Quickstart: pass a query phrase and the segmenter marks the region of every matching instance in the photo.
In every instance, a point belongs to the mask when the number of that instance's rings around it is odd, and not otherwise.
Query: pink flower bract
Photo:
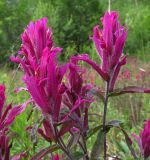
[[[144,158],[148,158],[150,155],[150,120],[148,120],[148,121],[144,123],[144,129],[141,131],[139,136],[138,136],[134,134],[132,135],[133,137],[138,143],[141,153]]]
[[[27,103],[25,103],[23,104],[12,108],[12,105],[10,104],[7,106],[5,106],[5,98],[6,100],[5,91],[5,86],[0,84],[0,149],[2,152],[0,154],[0,159],[10,160],[8,159],[10,159],[9,155],[10,157],[10,150],[11,144],[10,146],[9,138],[7,133],[9,132],[9,127],[14,121],[16,117],[17,116],[23,112],[25,108]]]
[[[93,34],[92,39],[95,45],[98,55],[100,58],[101,62],[101,66],[100,66],[93,61],[88,58],[88,55],[85,54],[74,57],[75,59],[82,60],[86,62],[92,66],[105,81],[109,81],[110,85],[109,90],[112,91],[113,91],[115,83],[119,73],[121,66],[125,64],[126,62],[126,58],[123,54],[123,49],[125,42],[127,34],[127,31],[125,27],[123,26],[121,26],[120,22],[118,20],[118,13],[113,11],[111,12],[106,12],[103,18],[101,18],[103,29],[101,30],[99,29],[99,25],[96,25],[93,30]]]
[[[150,121],[149,119],[146,123],[145,121],[144,127],[145,128],[141,131],[140,136],[142,144],[144,155],[145,159],[146,158],[150,156]]]
[[[55,47],[54,46],[52,38],[52,32],[51,28],[47,27],[47,18],[41,18],[39,21],[38,19],[35,23],[31,21],[21,36],[22,40],[21,51],[20,50],[17,57],[11,57],[11,59],[15,62],[21,63],[20,64],[24,71],[24,78],[23,78],[29,92],[39,108],[42,110],[43,114],[48,114],[52,115],[53,119],[57,122],[61,104],[62,93],[63,93],[65,89],[63,86],[62,80],[65,73],[68,65],[59,65],[57,61],[57,57],[60,52],[63,49]]]

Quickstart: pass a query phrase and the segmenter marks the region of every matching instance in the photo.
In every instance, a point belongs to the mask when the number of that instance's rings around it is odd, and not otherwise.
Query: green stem
[[[86,160],[89,160],[88,152],[85,138],[82,134],[82,138],[84,147],[84,152]]]
[[[106,90],[105,95],[104,99],[105,97],[104,102],[104,107],[103,120],[103,124],[104,138],[104,160],[106,160],[107,154],[106,138],[106,120],[107,112],[108,100],[109,96],[108,98],[109,90],[109,82],[106,82],[106,89],[105,92]]]
[[[58,131],[56,126],[54,124],[54,129],[57,142],[61,148],[64,153],[68,156],[69,160],[74,160],[74,158],[70,152],[68,150],[66,146],[60,137],[58,137]]]

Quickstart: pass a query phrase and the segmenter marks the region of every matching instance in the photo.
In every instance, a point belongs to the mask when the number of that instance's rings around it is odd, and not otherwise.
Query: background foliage
[[[49,25],[51,25],[53,30],[56,44],[64,48],[63,55],[61,58],[63,60],[69,57],[69,55],[85,52],[92,54],[93,50],[92,43],[89,39],[89,37],[92,33],[93,26],[99,22],[99,18],[103,15],[104,11],[108,9],[108,2],[105,0],[75,0],[73,1],[67,0],[9,0],[1,0],[0,3],[0,63],[4,65],[9,61],[9,56],[16,53],[20,46],[20,35],[30,20],[38,19],[44,16],[48,17],[49,21]],[[125,52],[131,55],[138,55],[142,58],[145,58],[141,55],[147,54],[148,55],[150,47],[150,34],[148,34],[150,29],[150,11],[150,0],[111,0],[111,9],[119,11],[122,23],[125,23],[129,31],[128,37],[125,49]]]

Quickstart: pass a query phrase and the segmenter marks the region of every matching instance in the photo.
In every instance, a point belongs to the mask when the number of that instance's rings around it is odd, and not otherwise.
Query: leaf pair
[[[104,140],[104,136],[105,134],[103,130],[102,125],[101,125],[99,126],[98,126],[92,129],[89,133],[89,134],[88,138],[97,132],[98,132],[97,137],[92,149],[91,156],[91,160],[97,160],[100,156],[101,158],[103,154]],[[121,124],[122,124],[121,122],[117,120],[115,120],[108,122],[106,125],[107,135],[109,131],[109,130],[113,128],[118,128],[123,134],[125,138],[125,140],[127,144],[132,156],[133,156],[135,160],[137,160],[137,157],[135,152],[132,146],[132,142],[129,136],[125,130],[123,128]]]

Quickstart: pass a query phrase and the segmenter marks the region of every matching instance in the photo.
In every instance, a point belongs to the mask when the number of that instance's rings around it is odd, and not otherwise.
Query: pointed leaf
[[[150,89],[141,87],[133,86],[127,86],[129,87],[125,87],[121,89],[116,89],[108,95],[111,96],[117,96],[122,94],[131,93],[146,93],[150,94]]]
[[[67,121],[63,123],[61,128],[59,132],[59,136],[62,136],[67,132],[74,126],[75,122],[75,121],[70,120],[68,121]]]
[[[103,149],[104,145],[104,133],[103,129],[100,129],[98,133],[97,137],[92,149],[91,154],[91,160],[98,160],[99,159],[102,154],[103,156],[103,151],[104,147]]]
[[[132,146],[132,141],[128,134],[123,128],[122,126],[121,128],[121,123],[122,125],[121,121],[115,120],[109,122],[108,121],[107,126],[111,126],[117,128],[121,131],[122,131],[123,135],[124,133],[125,140],[127,144],[132,156],[133,156],[135,160],[137,160],[137,157],[133,147]]]
[[[120,128],[125,137],[126,142],[130,151],[132,156],[133,156],[135,160],[138,160],[137,156],[133,147],[132,146],[132,141],[128,134],[127,133],[123,128]]]
[[[101,129],[102,129],[102,127],[104,126],[100,125],[98,126],[97,126],[89,130],[89,131],[86,138],[88,139],[97,132]]]
[[[119,126],[123,123],[121,121],[117,120],[111,120],[113,121],[109,121],[107,124],[107,126],[116,127],[121,127]]]
[[[59,149],[59,146],[55,145],[52,146],[48,147],[47,147],[41,150],[30,159],[33,160],[40,160],[48,154],[53,152]]]
[[[9,113],[5,122],[5,125],[11,125],[14,121],[16,117],[17,116],[21,114],[23,111],[24,113],[24,109],[25,110],[27,105],[31,102],[33,101],[30,99],[28,101],[18,106],[11,109],[10,113]]]

